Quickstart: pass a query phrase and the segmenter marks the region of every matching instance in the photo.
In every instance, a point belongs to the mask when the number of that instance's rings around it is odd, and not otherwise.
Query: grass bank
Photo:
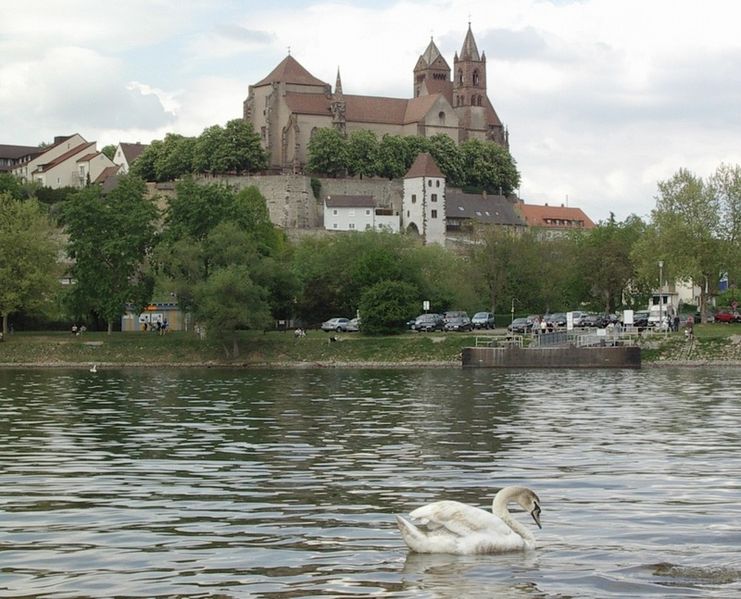
[[[445,333],[428,334],[406,333],[398,336],[372,337],[357,333],[337,334],[338,342],[329,342],[330,336],[320,331],[309,331],[305,338],[295,340],[292,332],[240,333],[240,355],[235,358],[226,356],[223,345],[213,340],[201,340],[191,333],[173,332],[163,336],[147,333],[86,333],[80,336],[60,332],[16,333],[0,344],[0,366],[54,366],[99,364],[120,366],[137,365],[301,366],[377,365],[386,367],[420,365],[459,365],[461,348],[475,344],[475,334]],[[647,365],[680,364],[741,364],[741,325],[697,325],[695,341],[688,343],[682,333],[646,336],[641,340],[643,364]]]

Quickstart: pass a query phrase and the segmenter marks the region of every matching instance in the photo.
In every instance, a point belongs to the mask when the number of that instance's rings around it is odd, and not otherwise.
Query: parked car
[[[728,310],[722,310],[717,312],[714,316],[715,322],[730,323],[741,322],[741,315],[737,312],[732,312]]]
[[[515,318],[512,322],[507,328],[509,332],[523,334],[531,331],[533,326],[533,322],[525,318]]]
[[[473,325],[470,319],[466,316],[454,316],[456,317],[449,318],[445,324],[444,329],[447,331],[456,331],[460,332],[465,331],[470,331],[473,329]]]
[[[471,322],[474,328],[481,329],[491,329],[495,328],[495,317],[493,313],[487,312],[478,312],[471,318]]]
[[[573,327],[581,327],[585,326],[583,323],[584,318],[587,316],[587,313],[582,311],[572,311],[573,319]]]
[[[546,323],[548,324],[550,328],[561,328],[566,327],[567,323],[566,313],[554,313],[545,316]]]
[[[468,318],[467,312],[463,311],[447,311],[443,314],[443,318],[446,324],[451,319],[463,317]]]
[[[352,318],[354,319],[350,319],[345,329],[348,332],[357,332],[360,330],[360,326],[361,322],[359,318]]]
[[[649,325],[648,320],[649,316],[649,312],[647,311],[638,311],[634,312],[633,317],[633,326],[639,330],[639,331],[648,328]]]
[[[581,326],[587,328],[604,328],[609,323],[609,319],[604,316],[606,315],[590,313],[584,316],[581,321]]]
[[[332,318],[327,321],[323,322],[321,326],[321,330],[328,332],[332,331],[341,332],[347,331],[347,328],[350,322],[350,320],[346,318]]]
[[[442,315],[434,313],[426,313],[428,314],[423,314],[417,317],[414,324],[413,329],[418,332],[443,331],[445,323]]]

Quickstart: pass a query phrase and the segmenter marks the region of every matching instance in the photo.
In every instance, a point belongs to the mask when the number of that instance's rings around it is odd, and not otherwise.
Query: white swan
[[[508,503],[515,502],[529,512],[540,529],[540,500],[534,492],[524,487],[512,486],[502,488],[495,497],[492,504],[492,513],[455,501],[440,501],[418,508],[410,513],[411,522],[398,515],[397,520],[403,539],[411,550],[420,553],[443,553],[465,555],[498,553],[528,549],[535,547],[535,538],[523,525],[513,518],[507,508]]]
[[[93,364],[91,368],[88,370],[92,373],[97,373],[97,364]]]

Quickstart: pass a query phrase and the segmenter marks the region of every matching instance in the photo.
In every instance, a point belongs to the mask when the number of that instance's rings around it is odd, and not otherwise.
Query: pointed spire
[[[480,57],[474,37],[471,28],[470,21],[469,23],[468,30],[464,40],[460,55],[460,60],[466,60],[481,61]]]
[[[334,95],[337,97],[341,98],[343,97],[343,93],[339,66],[338,65],[337,74]]]
[[[430,43],[422,55],[422,57],[429,67],[437,58],[442,56],[431,35]]]

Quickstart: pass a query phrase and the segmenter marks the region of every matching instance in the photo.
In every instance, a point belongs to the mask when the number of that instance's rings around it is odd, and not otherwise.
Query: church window
[[[482,97],[480,94],[477,99],[478,106],[482,106]]]
[[[438,116],[439,118],[440,123],[443,124],[445,123],[445,113],[444,111],[440,111]]]
[[[464,70],[460,69],[458,71],[458,81],[460,85],[462,85],[464,81],[463,75],[463,71]]]
[[[263,141],[265,141],[267,138],[267,128],[264,126],[262,126],[261,129],[261,136]]]
[[[474,86],[478,86],[479,84],[479,74],[478,70],[474,70],[473,75],[473,84]]]
[[[437,218],[437,210],[433,209],[432,211],[431,209],[431,218]]]

